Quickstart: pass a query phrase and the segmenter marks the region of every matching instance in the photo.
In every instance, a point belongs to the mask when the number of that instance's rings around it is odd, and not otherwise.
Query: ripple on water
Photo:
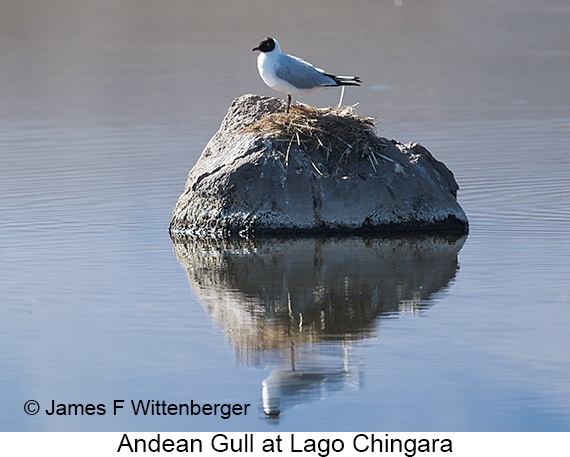
[[[495,121],[453,125],[445,134],[455,139],[450,141],[440,137],[442,154],[450,154],[446,160],[454,172],[461,187],[459,200],[469,216],[472,231],[540,233],[570,233],[570,156],[566,150],[570,141],[570,118],[556,119]]]

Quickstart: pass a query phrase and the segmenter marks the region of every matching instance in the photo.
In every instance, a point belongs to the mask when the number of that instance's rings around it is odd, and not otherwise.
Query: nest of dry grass
[[[285,159],[287,163],[291,148],[296,146],[303,149],[306,154],[318,156],[337,168],[341,168],[350,159],[358,158],[369,161],[375,172],[380,162],[385,160],[393,161],[379,152],[386,147],[385,141],[377,136],[373,118],[358,116],[352,106],[347,106],[336,108],[317,108],[299,103],[291,105],[289,113],[277,112],[268,114],[258,121],[245,128],[243,132],[256,132],[268,137],[281,144],[285,150]]]

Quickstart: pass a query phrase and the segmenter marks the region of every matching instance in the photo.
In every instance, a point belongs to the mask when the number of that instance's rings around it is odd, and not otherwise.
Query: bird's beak
[[[254,51],[259,51],[259,47],[255,47],[251,50]]]

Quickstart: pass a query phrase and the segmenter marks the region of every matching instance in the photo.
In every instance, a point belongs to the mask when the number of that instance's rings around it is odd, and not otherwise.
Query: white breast
[[[286,81],[276,76],[275,68],[278,63],[278,60],[283,54],[276,54],[271,52],[269,53],[260,53],[257,60],[258,71],[263,81],[270,87],[275,90],[286,94],[299,95],[307,94],[313,92],[314,90],[299,89]]]

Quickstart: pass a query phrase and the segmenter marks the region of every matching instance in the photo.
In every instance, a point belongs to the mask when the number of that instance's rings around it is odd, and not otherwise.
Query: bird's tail
[[[359,76],[340,76],[328,74],[326,75],[330,77],[336,82],[336,85],[341,86],[359,86],[362,82]]]

